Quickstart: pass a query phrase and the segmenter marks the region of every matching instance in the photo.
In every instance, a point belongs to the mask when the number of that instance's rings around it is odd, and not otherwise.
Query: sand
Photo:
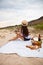
[[[23,57],[21,57],[16,54],[0,54],[0,65],[43,65],[43,58],[31,58],[27,57],[29,58]],[[15,36],[14,31],[10,31],[5,29],[4,30],[0,30],[0,47],[7,43],[8,41],[9,43],[9,39],[13,38]],[[32,35],[34,34],[33,32]],[[43,39],[43,38],[42,37],[42,39]]]
[[[0,54],[0,65],[43,65],[43,58],[29,58],[21,57],[16,54]]]

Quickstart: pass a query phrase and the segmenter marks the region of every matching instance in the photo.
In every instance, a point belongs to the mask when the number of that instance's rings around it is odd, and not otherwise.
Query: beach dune
[[[22,57],[18,55],[13,53],[14,54],[0,54],[0,65],[43,65],[43,58],[36,58],[30,57],[32,58],[27,57],[29,58],[25,57]],[[4,30],[0,30],[0,47],[7,43],[8,42],[10,41],[8,40],[15,36],[14,31],[5,30],[4,28]]]

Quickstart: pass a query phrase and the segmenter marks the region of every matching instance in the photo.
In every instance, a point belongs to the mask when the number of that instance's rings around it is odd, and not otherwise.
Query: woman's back
[[[21,32],[25,41],[30,40],[29,31],[27,27],[28,23],[27,21],[23,21],[22,23]]]

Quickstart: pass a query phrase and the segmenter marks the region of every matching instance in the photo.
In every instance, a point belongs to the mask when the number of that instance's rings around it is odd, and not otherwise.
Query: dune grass
[[[43,23],[41,24],[34,25],[35,29],[43,30]]]

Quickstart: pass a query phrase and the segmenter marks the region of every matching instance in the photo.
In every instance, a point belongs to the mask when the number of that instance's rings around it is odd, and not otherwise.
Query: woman
[[[19,38],[21,41],[21,39],[25,41],[27,41],[31,39],[29,33],[27,26],[28,26],[28,22],[25,20],[22,21],[21,31],[19,28],[18,31],[14,32],[16,33],[16,37],[15,37],[12,39],[10,40],[15,40]]]
[[[22,21],[21,32],[25,42],[26,41],[27,41],[31,39],[30,34],[29,36],[29,31],[27,27],[28,26],[28,22],[25,20]]]

